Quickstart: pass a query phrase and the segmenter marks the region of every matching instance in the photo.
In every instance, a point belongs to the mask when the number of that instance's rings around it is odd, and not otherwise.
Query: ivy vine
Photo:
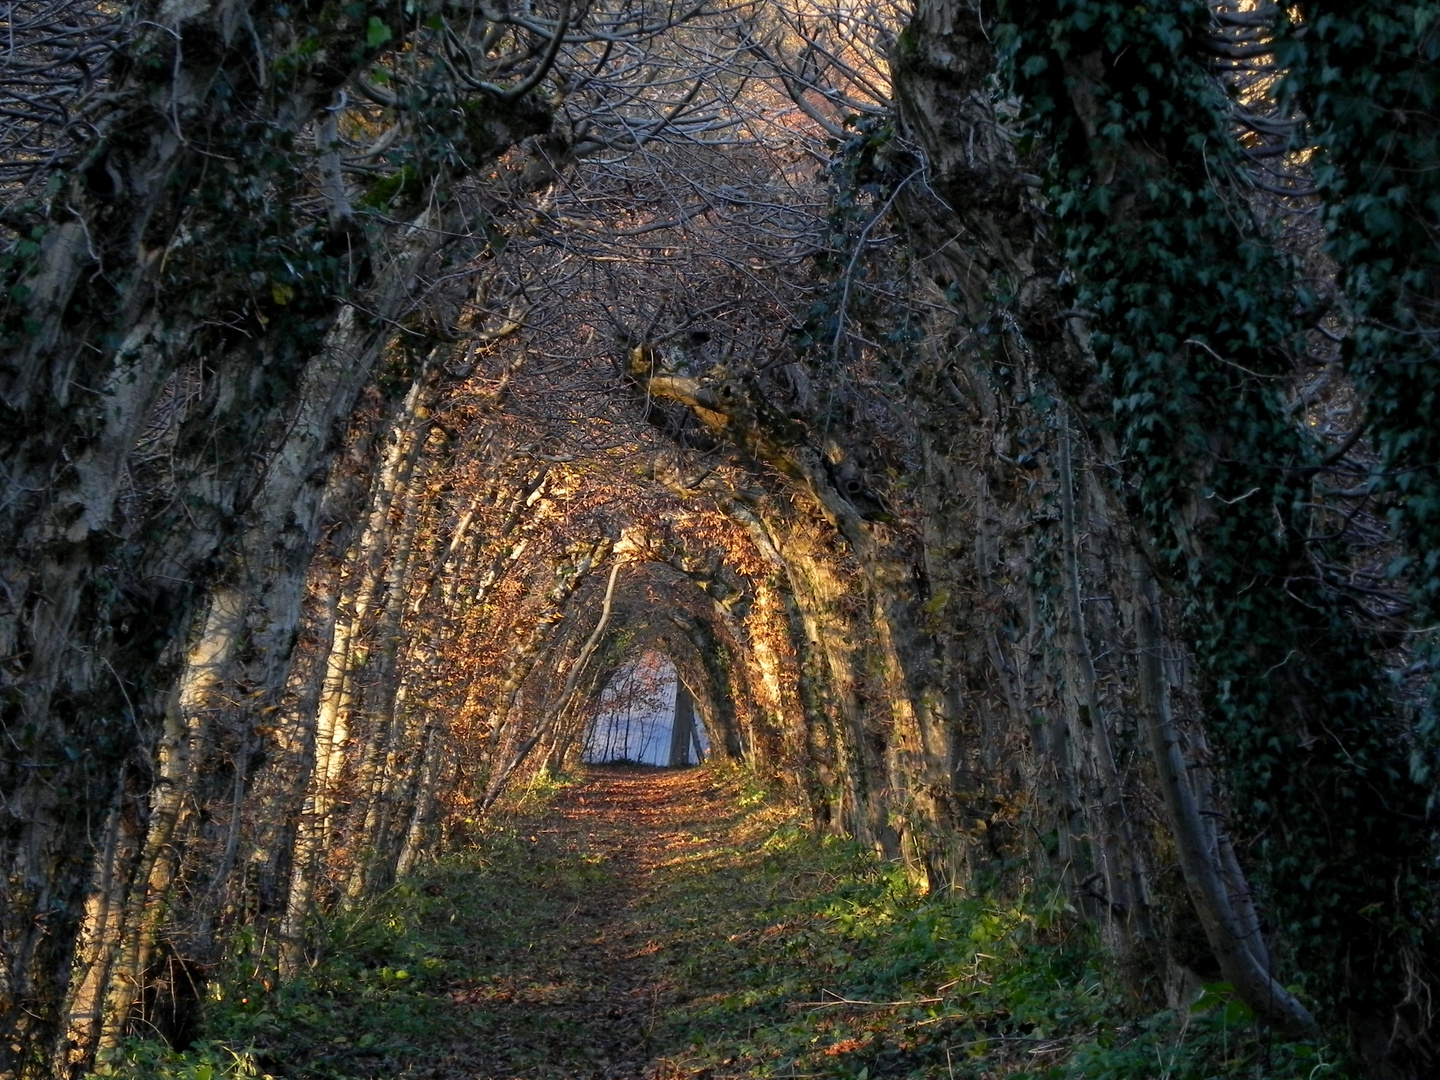
[[[1100,0],[999,0],[1003,74],[1023,99],[1057,239],[1073,276],[1070,303],[1089,315],[1093,344],[1112,391],[1113,412],[1090,420],[1114,426],[1122,447],[1126,493],[1185,612],[1185,631],[1203,673],[1207,722],[1228,776],[1236,828],[1295,978],[1331,1022],[1379,1023],[1404,997],[1404,965],[1433,949],[1433,860],[1427,858],[1423,791],[1410,781],[1403,725],[1347,597],[1323,581],[1309,555],[1311,482],[1326,450],[1291,419],[1284,393],[1319,309],[1295,259],[1238,195],[1245,166],[1209,51],[1210,7],[1201,0],[1151,6]]]
[[[1374,484],[1392,496],[1391,519],[1407,550],[1391,571],[1408,582],[1416,625],[1432,629],[1416,637],[1415,650],[1429,686],[1411,764],[1417,780],[1428,786],[1432,812],[1440,798],[1440,641],[1433,629],[1440,616],[1440,395],[1440,299],[1437,255],[1440,251],[1440,127],[1435,112],[1440,93],[1440,7],[1433,3],[1376,2],[1341,4],[1321,1],[1284,11],[1274,45],[1282,81],[1279,93],[1307,119],[1299,138],[1313,149],[1312,178],[1325,203],[1329,253],[1335,258],[1356,325],[1344,344],[1347,372],[1365,397],[1366,433],[1380,455]]]

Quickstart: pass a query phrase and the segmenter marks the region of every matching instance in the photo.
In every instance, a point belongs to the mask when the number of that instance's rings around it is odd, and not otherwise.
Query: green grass
[[[962,895],[922,896],[896,869],[883,867],[848,843],[815,841],[790,828],[751,851],[735,852],[742,874],[671,879],[662,902],[675,924],[668,946],[685,957],[672,1024],[687,1047],[673,1057],[679,1071],[720,1077],[949,1078],[1021,1077],[1050,1080],[1201,1080],[1249,1077],[1314,1079],[1339,1076],[1319,1046],[1267,1039],[1255,1030],[1252,1013],[1217,985],[1207,992],[1203,1009],[1182,1014],[1138,1010],[1122,989],[1113,966],[1061,894],[1038,892],[1015,903]],[[721,881],[730,883],[728,898],[714,891]]]
[[[320,945],[306,970],[285,982],[247,960],[237,960],[211,985],[203,1023],[206,1040],[181,1054],[150,1040],[130,1040],[120,1061],[98,1069],[95,1075],[128,1080],[205,1080],[268,1076],[290,1080],[337,1080],[410,1075],[439,1063],[461,1075],[474,1048],[489,1045],[500,1009],[475,998],[474,988],[537,977],[536,954],[571,909],[608,877],[604,869],[588,860],[539,849],[544,845],[513,829],[490,836],[483,845],[432,866],[370,902],[317,928]]]
[[[523,810],[472,850],[451,856],[364,906],[317,928],[322,946],[305,972],[277,986],[272,974],[238,962],[213,986],[200,1043],[181,1054],[139,1039],[98,1076],[195,1080],[271,1076],[294,1080],[426,1077],[590,1078],[620,1060],[651,1066],[657,1078],[921,1078],[1061,1080],[1335,1080],[1341,1075],[1322,1046],[1266,1039],[1224,987],[1211,987],[1200,1010],[1181,1014],[1143,1009],[1124,992],[1111,962],[1061,893],[1034,888],[1020,899],[918,893],[904,875],[844,842],[811,838],[789,811],[731,777],[723,780],[734,811],[687,818],[654,857],[654,870],[642,879],[628,876],[582,833],[546,830],[543,806],[559,789],[532,792]]]

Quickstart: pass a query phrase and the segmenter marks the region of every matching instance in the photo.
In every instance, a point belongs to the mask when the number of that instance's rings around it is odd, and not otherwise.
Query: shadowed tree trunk
[[[675,700],[672,719],[671,736],[667,759],[668,766],[672,768],[682,767],[689,764],[689,754],[694,728],[693,704],[690,692],[682,680],[676,679]]]
[[[0,624],[2,651],[26,659],[8,672],[4,724],[23,737],[0,782],[6,793],[3,859],[8,890],[0,932],[5,962],[0,1070],[30,1073],[54,1047],[93,849],[86,822],[104,821],[130,768],[148,759],[166,721],[192,607],[204,594],[215,559],[267,483],[268,465],[290,429],[316,356],[345,358],[320,426],[345,413],[392,321],[412,303],[415,267],[449,230],[427,209],[413,249],[368,250],[372,237],[332,185],[318,220],[294,210],[313,154],[295,141],[376,51],[376,37],[400,42],[411,25],[307,4],[254,3],[136,6],[100,93],[85,106],[86,142],[63,148],[51,191],[7,223],[45,237],[32,257],[7,264],[6,360],[0,370],[6,496],[0,522],[4,578],[13,606]],[[527,102],[497,113],[484,160],[549,124],[548,112]],[[174,813],[160,797],[155,841],[136,848],[147,881]],[[234,184],[226,162],[241,162],[255,182]],[[308,477],[304,448],[280,465]],[[135,452],[146,439],[164,452],[149,458]],[[342,302],[360,296],[364,314]],[[289,58],[271,72],[268,58]]]

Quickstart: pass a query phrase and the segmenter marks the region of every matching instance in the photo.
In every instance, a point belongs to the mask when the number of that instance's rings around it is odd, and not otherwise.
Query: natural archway
[[[26,0],[13,4],[1,115],[0,594],[1,1076],[82,1075],[142,1031],[185,1042],[218,974],[238,964],[270,987],[300,984],[331,927],[438,857],[484,841],[510,793],[585,756],[616,672],[663,653],[687,690],[716,760],[742,767],[824,834],[852,839],[919,894],[1048,897],[1103,944],[1131,1001],[1183,1010],[1202,982],[1291,1037],[1328,1033],[1377,1076],[1434,1073],[1437,959],[1437,492],[1434,259],[1435,20],[1386,7],[1028,3],[550,2],[523,5]]]

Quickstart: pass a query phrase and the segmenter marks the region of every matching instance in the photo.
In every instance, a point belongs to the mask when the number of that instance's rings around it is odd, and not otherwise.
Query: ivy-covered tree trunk
[[[1387,571],[1408,589],[1416,631],[1410,648],[1420,660],[1410,677],[1426,684],[1411,764],[1416,780],[1426,787],[1431,814],[1440,808],[1440,633],[1434,629],[1440,617],[1440,425],[1440,366],[1435,363],[1440,334],[1440,239],[1435,232],[1435,208],[1440,197],[1440,169],[1435,102],[1440,92],[1440,28],[1429,6],[1383,2],[1343,4],[1314,0],[1295,7],[1254,13],[1230,13],[1226,24],[1240,29],[1242,42],[1263,41],[1271,49],[1282,103],[1299,113],[1292,137],[1297,144],[1318,149],[1308,175],[1326,205],[1327,252],[1336,260],[1344,302],[1356,321],[1345,344],[1344,367],[1365,399],[1365,434],[1381,458],[1373,480],[1378,491],[1391,496],[1390,514],[1407,554]]]
[[[88,847],[85,822],[110,803],[125,762],[144,762],[163,707],[164,685],[179,659],[170,644],[184,625],[198,576],[256,475],[247,453],[275,401],[266,368],[283,378],[314,329],[303,314],[289,336],[227,342],[203,325],[215,298],[172,307],[162,288],[197,269],[176,239],[181,228],[203,232],[205,208],[189,202],[205,178],[204,148],[228,144],[229,110],[214,92],[218,84],[254,87],[254,66],[230,48],[245,33],[216,7],[194,10],[178,25],[162,11],[141,9],[89,149],[59,177],[62,194],[28,210],[41,241],[29,262],[10,266],[11,295],[3,379],[6,483],[3,573],[15,602],[5,628],[6,654],[27,658],[7,676],[6,725],[21,738],[22,758],[7,757],[5,863],[9,885],[3,934],[7,979],[1,1011],[18,1029],[0,1041],[0,1056],[12,1070],[34,1068],[60,1010]],[[179,486],[194,496],[192,527],[181,533],[168,526],[175,509],[150,503],[137,521],[123,502],[134,449],[167,396],[186,395],[200,374],[203,354],[207,389],[162,439],[170,440]],[[322,105],[332,90],[321,73],[302,73],[273,103],[296,124]],[[357,27],[344,21],[334,29],[341,47]],[[206,463],[219,457],[228,473],[215,477]]]
[[[1219,49],[1209,7],[1200,3],[1162,10],[1116,4],[990,5],[923,3],[895,49],[897,91],[904,114],[929,153],[934,185],[949,209],[909,214],[916,231],[945,238],[947,275],[969,318],[1004,342],[1005,367],[1042,371],[1075,410],[1098,459],[1119,484],[1097,486],[1115,554],[1129,548],[1149,569],[1129,583],[1111,571],[1122,632],[1142,636],[1139,714],[1161,771],[1187,769],[1168,760],[1179,744],[1152,715],[1162,696],[1152,658],[1162,639],[1146,575],[1154,572],[1166,594],[1198,679],[1170,688],[1203,723],[1189,747],[1216,746],[1235,829],[1245,838],[1265,909],[1325,1021],[1348,1026],[1364,1046],[1368,1030],[1413,1028],[1400,969],[1426,970],[1433,947],[1433,894],[1424,885],[1423,794],[1403,780],[1406,738],[1360,620],[1322,567],[1306,494],[1330,449],[1308,440],[1296,418],[1297,373],[1309,309],[1300,274],[1263,212],[1250,202],[1234,110],[1208,58]],[[1221,967],[1253,1006],[1293,1026],[1305,1026],[1308,1014],[1271,978],[1267,951],[1250,947],[1257,927],[1230,848],[1176,792],[1166,822],[1178,848],[1202,854],[1182,863],[1189,892]],[[1028,132],[998,116],[987,84],[997,70],[1022,93]],[[1069,627],[1075,708],[1089,697],[1071,585]],[[1104,754],[1097,742],[1089,754],[1105,774]]]
[[[300,212],[312,157],[301,136],[384,41],[401,42],[410,24],[387,10],[256,3],[136,4],[103,88],[81,117],[87,138],[63,145],[50,185],[36,201],[7,209],[6,226],[26,238],[6,257],[0,458],[5,470],[0,569],[11,603],[0,627],[7,667],[4,721],[19,751],[5,758],[4,903],[1,1069],[28,1073],[53,1049],[94,839],[87,831],[109,813],[125,770],[145,771],[184,652],[179,642],[220,550],[256,497],[293,411],[295,392],[343,307],[387,269],[384,256],[368,257],[369,232],[351,215],[342,189],[326,185],[318,217]],[[489,156],[547,125],[546,111],[523,104],[506,109],[487,134]],[[380,284],[371,313],[414,289],[414,264]],[[353,355],[336,391],[365,375],[367,357]]]

